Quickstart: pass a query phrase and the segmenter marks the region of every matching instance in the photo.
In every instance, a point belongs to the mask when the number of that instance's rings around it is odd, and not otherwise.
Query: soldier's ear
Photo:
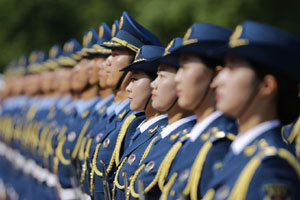
[[[215,75],[216,76],[217,76],[219,72],[223,69],[223,66],[220,65],[216,66],[215,72],[216,70]]]
[[[278,84],[276,79],[273,75],[269,75],[269,74],[265,76],[261,82],[260,93],[260,94],[264,96],[275,95],[276,91],[277,93]]]

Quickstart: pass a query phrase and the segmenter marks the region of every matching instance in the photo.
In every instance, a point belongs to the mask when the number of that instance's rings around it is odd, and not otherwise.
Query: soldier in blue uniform
[[[135,131],[137,127],[145,118],[143,112],[134,112],[130,110],[128,95],[126,88],[129,82],[129,77],[126,72],[120,72],[120,69],[131,63],[140,47],[146,44],[161,45],[160,41],[155,35],[131,18],[127,12],[123,12],[120,22],[119,31],[109,42],[105,42],[102,46],[112,49],[112,54],[106,59],[105,63],[108,74],[107,83],[113,90],[115,95],[114,102],[120,102],[114,104],[115,108],[109,108],[108,112],[106,128],[97,133],[95,140],[96,144],[95,150],[91,150],[94,155],[90,156],[92,166],[90,176],[90,191],[94,199],[105,199],[110,195],[115,171],[122,154],[129,144],[128,140]],[[104,190],[104,185],[106,185]]]
[[[183,41],[183,45],[174,51],[175,54],[180,54],[180,67],[176,75],[178,102],[182,108],[193,111],[197,117],[197,123],[190,132],[188,138],[178,141],[165,157],[162,163],[163,170],[160,175],[159,180],[159,184],[160,188],[163,192],[161,199],[177,199],[181,198],[188,199],[188,198],[197,199],[201,198],[206,192],[208,183],[211,181],[215,167],[223,160],[237,131],[235,120],[225,116],[219,111],[215,111],[214,89],[210,87],[212,81],[219,71],[222,63],[218,57],[209,55],[211,49],[220,47],[226,43],[232,31],[229,29],[210,24],[200,23],[195,23],[187,32]]]
[[[146,199],[158,199],[161,193],[157,184],[162,168],[161,164],[164,157],[176,142],[182,138],[187,136],[187,134],[193,127],[196,121],[196,116],[192,115],[192,112],[180,108],[178,104],[178,98],[176,92],[176,84],[175,79],[176,73],[179,67],[178,57],[168,55],[177,48],[182,45],[182,40],[177,38],[170,42],[165,51],[163,56],[157,59],[160,65],[158,69],[157,78],[151,83],[152,91],[152,107],[161,112],[167,112],[168,116],[168,124],[148,145],[144,151],[142,157],[139,161],[139,167],[131,177],[129,189],[126,196],[132,199],[143,198],[142,195],[145,195]],[[144,185],[144,189],[139,189],[139,185]]]
[[[152,62],[155,58],[162,56],[164,49],[163,47],[150,45],[143,45],[140,49],[133,63],[122,69],[131,72],[130,84],[126,87],[129,93],[130,105],[130,109],[137,112],[138,111],[144,110],[146,118],[139,126],[136,131],[131,137],[129,141],[129,147],[125,150],[123,155],[120,160],[118,168],[115,175],[113,193],[113,199],[125,199],[128,189],[129,179],[138,167],[139,163],[146,148],[153,138],[157,136],[162,127],[167,125],[167,114],[161,114],[152,107],[151,100],[152,91],[150,84],[155,78],[157,74],[158,63]],[[124,177],[124,173],[127,173],[127,178]]]
[[[79,187],[79,176],[80,164],[78,160],[77,161],[81,143],[87,128],[90,124],[89,116],[91,115],[91,111],[99,100],[98,93],[98,86],[96,81],[89,81],[94,78],[88,74],[89,69],[93,66],[95,61],[93,58],[86,54],[85,49],[96,43],[98,36],[94,29],[92,29],[83,36],[83,44],[84,48],[72,55],[72,58],[80,59],[73,69],[71,82],[72,88],[76,95],[79,99],[75,106],[75,111],[65,125],[66,125],[66,129],[62,136],[58,138],[58,143],[56,149],[56,155],[58,159],[58,168],[57,166],[59,180],[61,185],[60,196],[63,199],[73,199],[80,198],[81,194]]]
[[[203,199],[299,199],[300,175],[300,167],[295,156],[293,147],[285,144],[281,136],[281,124],[289,124],[298,117],[300,108],[297,85],[300,79],[299,67],[300,39],[291,34],[265,24],[248,21],[237,26],[226,47],[213,53],[225,54],[225,67],[215,79],[217,108],[227,114],[238,119],[239,125],[239,132],[223,162],[223,166],[215,175],[210,185],[211,189],[206,194]]]

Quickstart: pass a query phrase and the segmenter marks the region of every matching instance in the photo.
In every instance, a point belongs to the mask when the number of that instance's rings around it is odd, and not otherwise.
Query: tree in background
[[[54,44],[63,44],[67,39],[75,38],[81,41],[83,33],[92,27],[97,28],[103,21],[111,24],[115,19],[119,19],[123,10],[127,10],[135,19],[160,37],[165,45],[174,37],[182,37],[187,28],[193,23],[198,22],[204,22],[222,25],[226,27],[233,28],[239,23],[245,20],[254,20],[270,24],[286,30],[300,36],[300,28],[297,23],[300,23],[300,1],[294,0],[228,0],[224,1],[218,0],[142,0],[112,0],[108,1],[92,0],[28,0],[24,1],[14,0],[1,0],[0,3],[0,71],[4,70],[6,66],[12,59],[17,58],[22,55],[28,55],[32,50],[39,49],[47,51]]]

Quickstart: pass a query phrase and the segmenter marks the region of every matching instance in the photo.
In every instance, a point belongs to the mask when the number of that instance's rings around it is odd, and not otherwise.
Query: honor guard
[[[161,46],[159,39],[148,30],[131,18],[127,12],[123,12],[121,19],[118,33],[109,41],[105,43],[101,46],[112,49],[112,54],[106,59],[105,64],[107,68],[107,85],[113,90],[115,95],[113,112],[111,109],[105,129],[97,133],[99,134],[95,138],[97,145],[92,156],[92,167],[90,175],[90,191],[94,199],[111,199],[111,190],[114,177],[114,173],[124,150],[128,147],[130,137],[135,131],[139,124],[145,119],[144,112],[133,112],[130,108],[128,94],[126,87],[129,82],[129,77],[126,72],[120,72],[121,69],[134,61],[134,58],[140,47],[146,44],[159,45]]]
[[[138,168],[131,177],[129,187],[127,198],[134,199],[140,198],[153,199],[158,199],[161,193],[157,185],[161,170],[162,170],[162,162],[164,157],[176,142],[182,137],[186,137],[188,132],[192,129],[196,121],[196,117],[189,111],[187,111],[179,107],[178,102],[178,98],[176,92],[176,84],[175,79],[176,73],[179,67],[178,56],[169,56],[169,54],[177,48],[182,45],[182,39],[176,38],[170,42],[164,52],[164,55],[156,59],[159,64],[159,66],[156,79],[151,83],[152,91],[152,104],[153,108],[161,112],[166,112],[168,115],[168,125],[162,129],[158,135],[150,142],[145,150],[144,150],[142,158],[138,161]],[[141,184],[145,187],[141,190],[138,189]]]
[[[115,175],[113,193],[113,199],[125,199],[129,197],[129,180],[138,168],[139,162],[144,154],[145,150],[151,141],[156,137],[157,137],[162,128],[167,125],[167,115],[156,111],[152,106],[152,102],[151,98],[152,94],[152,90],[150,83],[157,77],[158,62],[153,62],[154,59],[162,56],[164,52],[164,47],[149,45],[143,45],[140,49],[133,63],[123,68],[122,71],[130,71],[131,73],[130,83],[127,87],[127,91],[129,92],[130,105],[130,109],[136,112],[144,109],[146,118],[139,126],[135,132],[131,137],[129,141],[129,147],[125,150],[123,155],[120,160],[118,168]],[[127,172],[127,178],[123,175]]]
[[[183,40],[182,46],[176,49],[173,54],[178,54],[180,59],[180,67],[176,75],[178,103],[182,108],[193,111],[197,118],[197,123],[190,132],[188,137],[177,142],[165,157],[162,166],[163,169],[160,175],[158,183],[160,188],[163,192],[161,199],[176,199],[180,198],[189,199],[200,199],[206,192],[208,183],[212,180],[215,167],[219,167],[222,163],[222,161],[228,151],[229,147],[237,132],[237,127],[234,119],[224,116],[222,112],[215,110],[215,97],[214,88],[210,87],[214,78],[217,74],[221,67],[222,63],[216,56],[210,56],[211,49],[223,47],[226,44],[232,31],[229,29],[210,24],[200,23],[196,23],[189,28]]]
[[[206,194],[203,199],[299,199],[300,174],[298,161],[295,156],[293,147],[285,144],[281,136],[281,125],[289,124],[298,117],[300,107],[298,93],[298,83],[300,79],[299,66],[300,40],[291,34],[265,24],[248,21],[237,26],[230,38],[228,45],[214,52],[218,55],[225,55],[225,67],[218,75],[215,80],[216,88],[216,101],[217,108],[229,116],[236,117],[239,122],[239,132],[223,162],[223,166],[216,173],[210,185],[211,189]]]

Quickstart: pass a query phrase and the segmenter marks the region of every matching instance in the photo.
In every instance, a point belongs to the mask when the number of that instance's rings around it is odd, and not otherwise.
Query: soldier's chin
[[[178,104],[182,109],[187,110],[193,110],[193,105],[185,99],[183,97],[179,97],[178,100]]]

